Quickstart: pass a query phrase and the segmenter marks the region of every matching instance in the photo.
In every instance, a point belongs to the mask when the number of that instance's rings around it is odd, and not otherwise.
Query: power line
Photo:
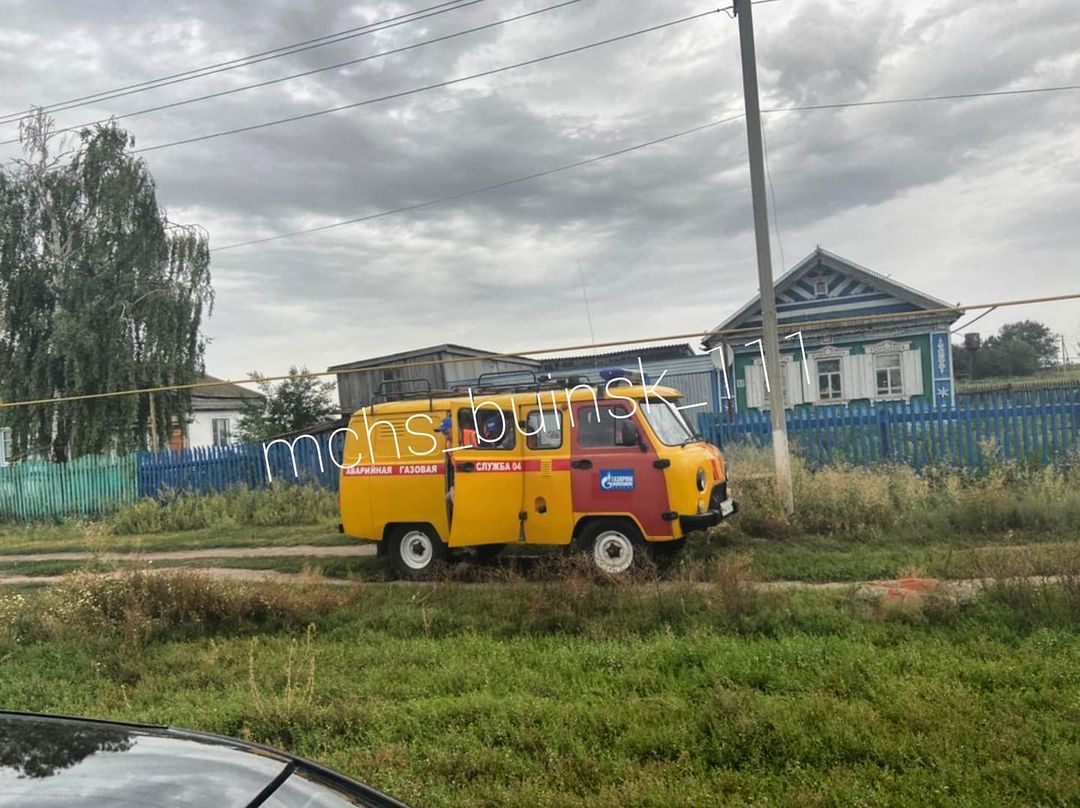
[[[210,252],[221,252],[283,239],[306,235],[413,211],[480,194],[589,165],[693,134],[742,118],[742,114],[738,114],[600,155],[503,181],[425,201],[319,226],[231,244],[213,248]]]
[[[42,107],[46,112],[58,112],[204,77],[322,47],[391,28],[416,22],[449,12],[463,9],[488,0],[448,0],[432,6],[319,37],[222,62],[71,99]],[[36,111],[33,107],[27,110],[0,116],[0,124],[17,122]]]
[[[762,109],[763,113],[828,110],[845,108],[868,107],[897,104],[953,100],[963,100],[987,97],[1020,95],[1080,90],[1080,84],[992,91],[987,91],[882,99],[875,99],[862,101],[803,105]]]
[[[532,59],[389,94],[333,107],[250,125],[136,149],[133,153],[143,153],[261,129],[316,117],[408,96],[498,74],[523,67],[530,66],[657,31],[700,19],[719,12],[718,8],[674,20]]]
[[[210,252],[221,252],[315,233],[413,211],[500,189],[505,187],[538,179],[589,165],[687,136],[743,117],[742,113],[673,133],[604,154],[499,182],[416,203],[385,210],[328,224],[225,245],[215,248]],[[954,94],[946,96],[907,97],[888,99],[876,99],[866,102],[849,102],[801,107],[787,107],[761,110],[765,112],[811,111],[843,108],[853,106],[900,104],[921,101],[933,101],[949,99],[965,99],[1001,95],[1014,95],[1021,91],[986,91],[988,92]],[[1080,85],[1067,85],[1063,86],[1025,89],[1024,93],[1070,91],[1080,89]],[[775,2],[775,0],[758,0],[762,2]]]
[[[955,334],[969,327],[976,322],[994,312],[996,307],[992,307],[986,311],[967,322],[951,330],[950,333]]]
[[[363,367],[259,377],[258,381],[250,378],[224,381],[200,382],[32,400],[0,403],[0,409],[154,393],[196,389],[223,384],[247,384],[278,381],[293,378],[313,378],[348,375],[353,373],[444,365],[461,361],[460,357],[369,365]],[[1074,300],[1080,300],[1080,293],[945,307],[912,312],[895,312],[783,323],[785,328],[800,329],[830,325],[861,324],[907,318],[932,317],[986,308],[997,308]],[[601,348],[629,346],[722,336],[759,333],[759,326],[687,332],[678,334],[606,341],[598,344],[551,347],[477,355],[475,360],[493,360],[566,353],[577,351],[590,351]]]
[[[781,231],[777,211],[776,196],[771,175],[769,160],[766,132],[766,127],[762,123],[761,132],[762,136],[763,154],[765,171],[769,189],[769,198],[771,202],[772,210],[772,220],[778,246],[782,268],[786,268],[786,261],[782,242]]]
[[[55,134],[77,131],[87,127],[108,123],[114,120],[127,119],[252,90],[354,65],[397,54],[494,28],[578,3],[583,0],[566,0],[557,4],[498,20],[489,23],[362,57],[238,87],[127,112],[96,120],[55,130]],[[19,142],[20,138],[16,138],[0,141],[0,146]]]

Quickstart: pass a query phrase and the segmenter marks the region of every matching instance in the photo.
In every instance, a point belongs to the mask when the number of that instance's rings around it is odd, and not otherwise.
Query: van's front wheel
[[[592,524],[581,534],[581,544],[597,572],[610,576],[616,576],[638,571],[647,566],[649,562],[649,548],[641,534],[633,524],[616,521],[602,520]]]
[[[431,527],[426,525],[410,525],[400,527],[393,532],[389,539],[388,555],[396,572],[401,578],[419,580],[430,578],[434,573],[447,559],[449,555],[448,549]]]

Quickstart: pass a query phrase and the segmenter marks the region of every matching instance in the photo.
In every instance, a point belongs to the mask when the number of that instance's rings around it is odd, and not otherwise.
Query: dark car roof
[[[198,806],[286,808],[343,808],[361,806],[368,808],[405,808],[400,802],[319,765],[267,747],[217,735],[165,727],[23,713],[0,711],[0,806],[26,808],[65,808],[69,806],[93,806],[97,808],[185,808]]]

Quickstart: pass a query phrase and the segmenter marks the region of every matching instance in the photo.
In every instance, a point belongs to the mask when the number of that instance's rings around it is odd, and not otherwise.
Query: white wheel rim
[[[431,539],[428,535],[421,531],[414,530],[407,533],[401,540],[399,552],[403,563],[412,570],[422,570],[429,566],[434,556],[434,547]]]
[[[632,565],[634,556],[634,547],[629,538],[623,533],[613,530],[603,531],[596,539],[593,548],[593,556],[596,566],[603,572],[613,574],[625,572]]]

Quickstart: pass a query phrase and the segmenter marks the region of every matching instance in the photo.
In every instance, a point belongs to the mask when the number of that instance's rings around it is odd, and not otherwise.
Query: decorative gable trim
[[[862,308],[872,309],[872,303],[885,302],[892,298],[896,306],[910,306],[913,311],[951,309],[950,304],[838,256],[819,247],[775,281],[774,286],[778,307],[791,309],[788,314],[803,308],[833,311],[850,303],[854,309],[857,301],[862,303]],[[760,317],[760,295],[756,295],[736,312],[712,331],[717,331],[744,326],[746,322]],[[810,275],[820,269],[834,276],[830,281],[827,296],[815,299]],[[703,340],[706,347],[713,347],[720,339],[720,335],[712,334]],[[941,319],[950,323],[958,319],[960,313],[942,312]]]

